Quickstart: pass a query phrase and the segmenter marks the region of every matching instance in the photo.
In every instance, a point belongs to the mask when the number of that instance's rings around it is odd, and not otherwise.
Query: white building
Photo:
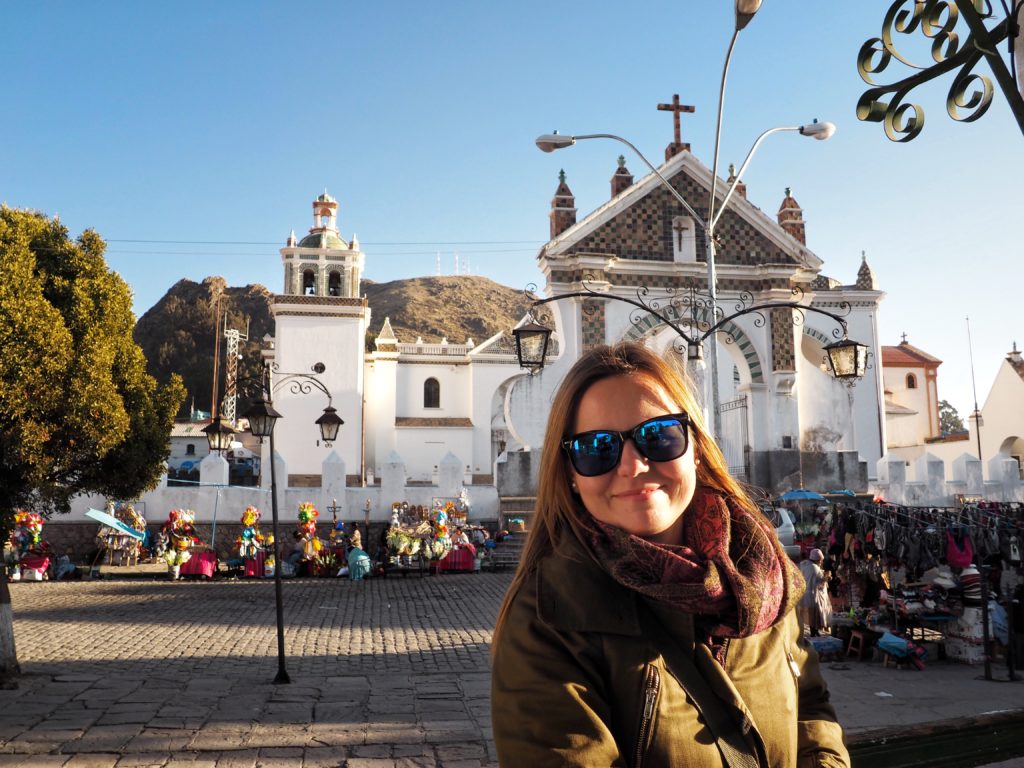
[[[723,324],[718,331],[718,387],[722,427],[719,440],[733,473],[756,486],[779,491],[798,486],[864,490],[885,447],[877,322],[879,306],[883,297],[865,260],[853,283],[845,285],[820,273],[824,262],[806,246],[802,210],[788,189],[775,220],[749,202],[742,183],[718,223],[717,283],[720,318],[766,302],[797,302],[844,317],[850,337],[867,345],[875,361],[865,378],[850,389],[827,374],[824,347],[840,337],[840,325],[828,316],[786,308],[743,314]],[[668,314],[692,336],[701,336],[712,322],[703,298],[687,289],[707,286],[704,232],[653,173],[635,183],[621,158],[611,181],[611,199],[577,222],[574,196],[562,175],[551,206],[551,239],[537,255],[549,295],[589,292],[586,296],[551,303],[562,355],[538,376],[513,382],[509,429],[526,447],[541,445],[547,403],[561,378],[581,352],[597,344],[638,338],[669,355],[680,337],[651,312],[614,298],[638,301]],[[660,171],[703,218],[710,195],[711,172],[683,146],[670,147]],[[722,197],[729,184],[720,184]]]
[[[969,433],[942,436],[938,427],[937,371],[940,361],[903,341],[899,347],[883,347],[890,444],[889,451],[878,464],[878,479],[873,489],[886,500],[911,506],[952,506],[969,499],[1024,503],[1024,362],[1015,344],[1004,360],[981,410],[980,442],[978,421],[973,415],[968,419]]]
[[[899,346],[882,346],[882,362],[887,432],[888,455],[910,461],[915,460],[924,453],[928,441],[939,438],[941,433],[939,421],[937,377],[941,361],[907,342],[905,337]]]

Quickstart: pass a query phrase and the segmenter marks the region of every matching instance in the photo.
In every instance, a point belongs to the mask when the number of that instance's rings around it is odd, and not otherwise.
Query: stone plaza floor
[[[11,585],[17,651],[24,673],[16,690],[0,690],[0,766],[132,767],[163,766],[374,768],[479,768],[496,765],[490,722],[489,644],[496,613],[513,574],[507,572],[376,579],[360,582],[338,579],[289,580],[283,583],[286,661],[291,685],[272,685],[278,663],[273,581],[171,581],[156,577]],[[1011,712],[1024,708],[1024,684],[979,681],[980,668],[948,663],[930,664],[924,672],[883,668],[880,663],[852,661],[823,665],[840,718],[850,738],[864,738],[881,729]]]

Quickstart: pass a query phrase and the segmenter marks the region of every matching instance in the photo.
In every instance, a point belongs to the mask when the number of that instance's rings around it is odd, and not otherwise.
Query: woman
[[[849,757],[813,651],[804,640],[794,610],[802,589],[801,573],[786,557],[770,525],[728,473],[721,452],[703,428],[695,401],[680,375],[642,345],[626,344],[590,350],[569,371],[553,401],[543,448],[536,508],[531,533],[496,624],[492,652],[492,724],[502,766],[849,766]]]
[[[808,625],[811,637],[818,637],[822,629],[830,627],[832,610],[828,589],[828,576],[822,567],[824,556],[820,549],[815,548],[810,550],[807,559],[801,562],[800,569],[803,575],[806,588],[804,594],[799,603],[799,608],[803,615],[802,623]]]

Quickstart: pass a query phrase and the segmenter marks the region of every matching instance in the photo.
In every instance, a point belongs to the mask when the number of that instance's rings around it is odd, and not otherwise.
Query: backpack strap
[[[723,699],[716,695],[691,658],[669,634],[648,606],[641,603],[639,616],[644,633],[652,639],[663,657],[667,668],[691,699],[713,736],[727,768],[759,768],[767,763],[758,758],[760,751],[747,735],[753,726],[745,719],[742,729],[730,707]]]

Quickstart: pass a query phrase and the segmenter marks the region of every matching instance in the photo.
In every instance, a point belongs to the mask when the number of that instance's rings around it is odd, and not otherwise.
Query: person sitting
[[[452,537],[452,544],[455,546],[463,546],[471,544],[469,538],[465,531],[461,527],[457,527],[453,536]]]
[[[365,551],[358,547],[351,547],[347,555],[348,565],[348,575],[351,580],[362,580],[371,575],[372,565],[370,557]]]
[[[297,570],[300,563],[305,558],[305,541],[302,535],[298,530],[292,533],[294,539],[292,551],[286,556],[286,561]]]

